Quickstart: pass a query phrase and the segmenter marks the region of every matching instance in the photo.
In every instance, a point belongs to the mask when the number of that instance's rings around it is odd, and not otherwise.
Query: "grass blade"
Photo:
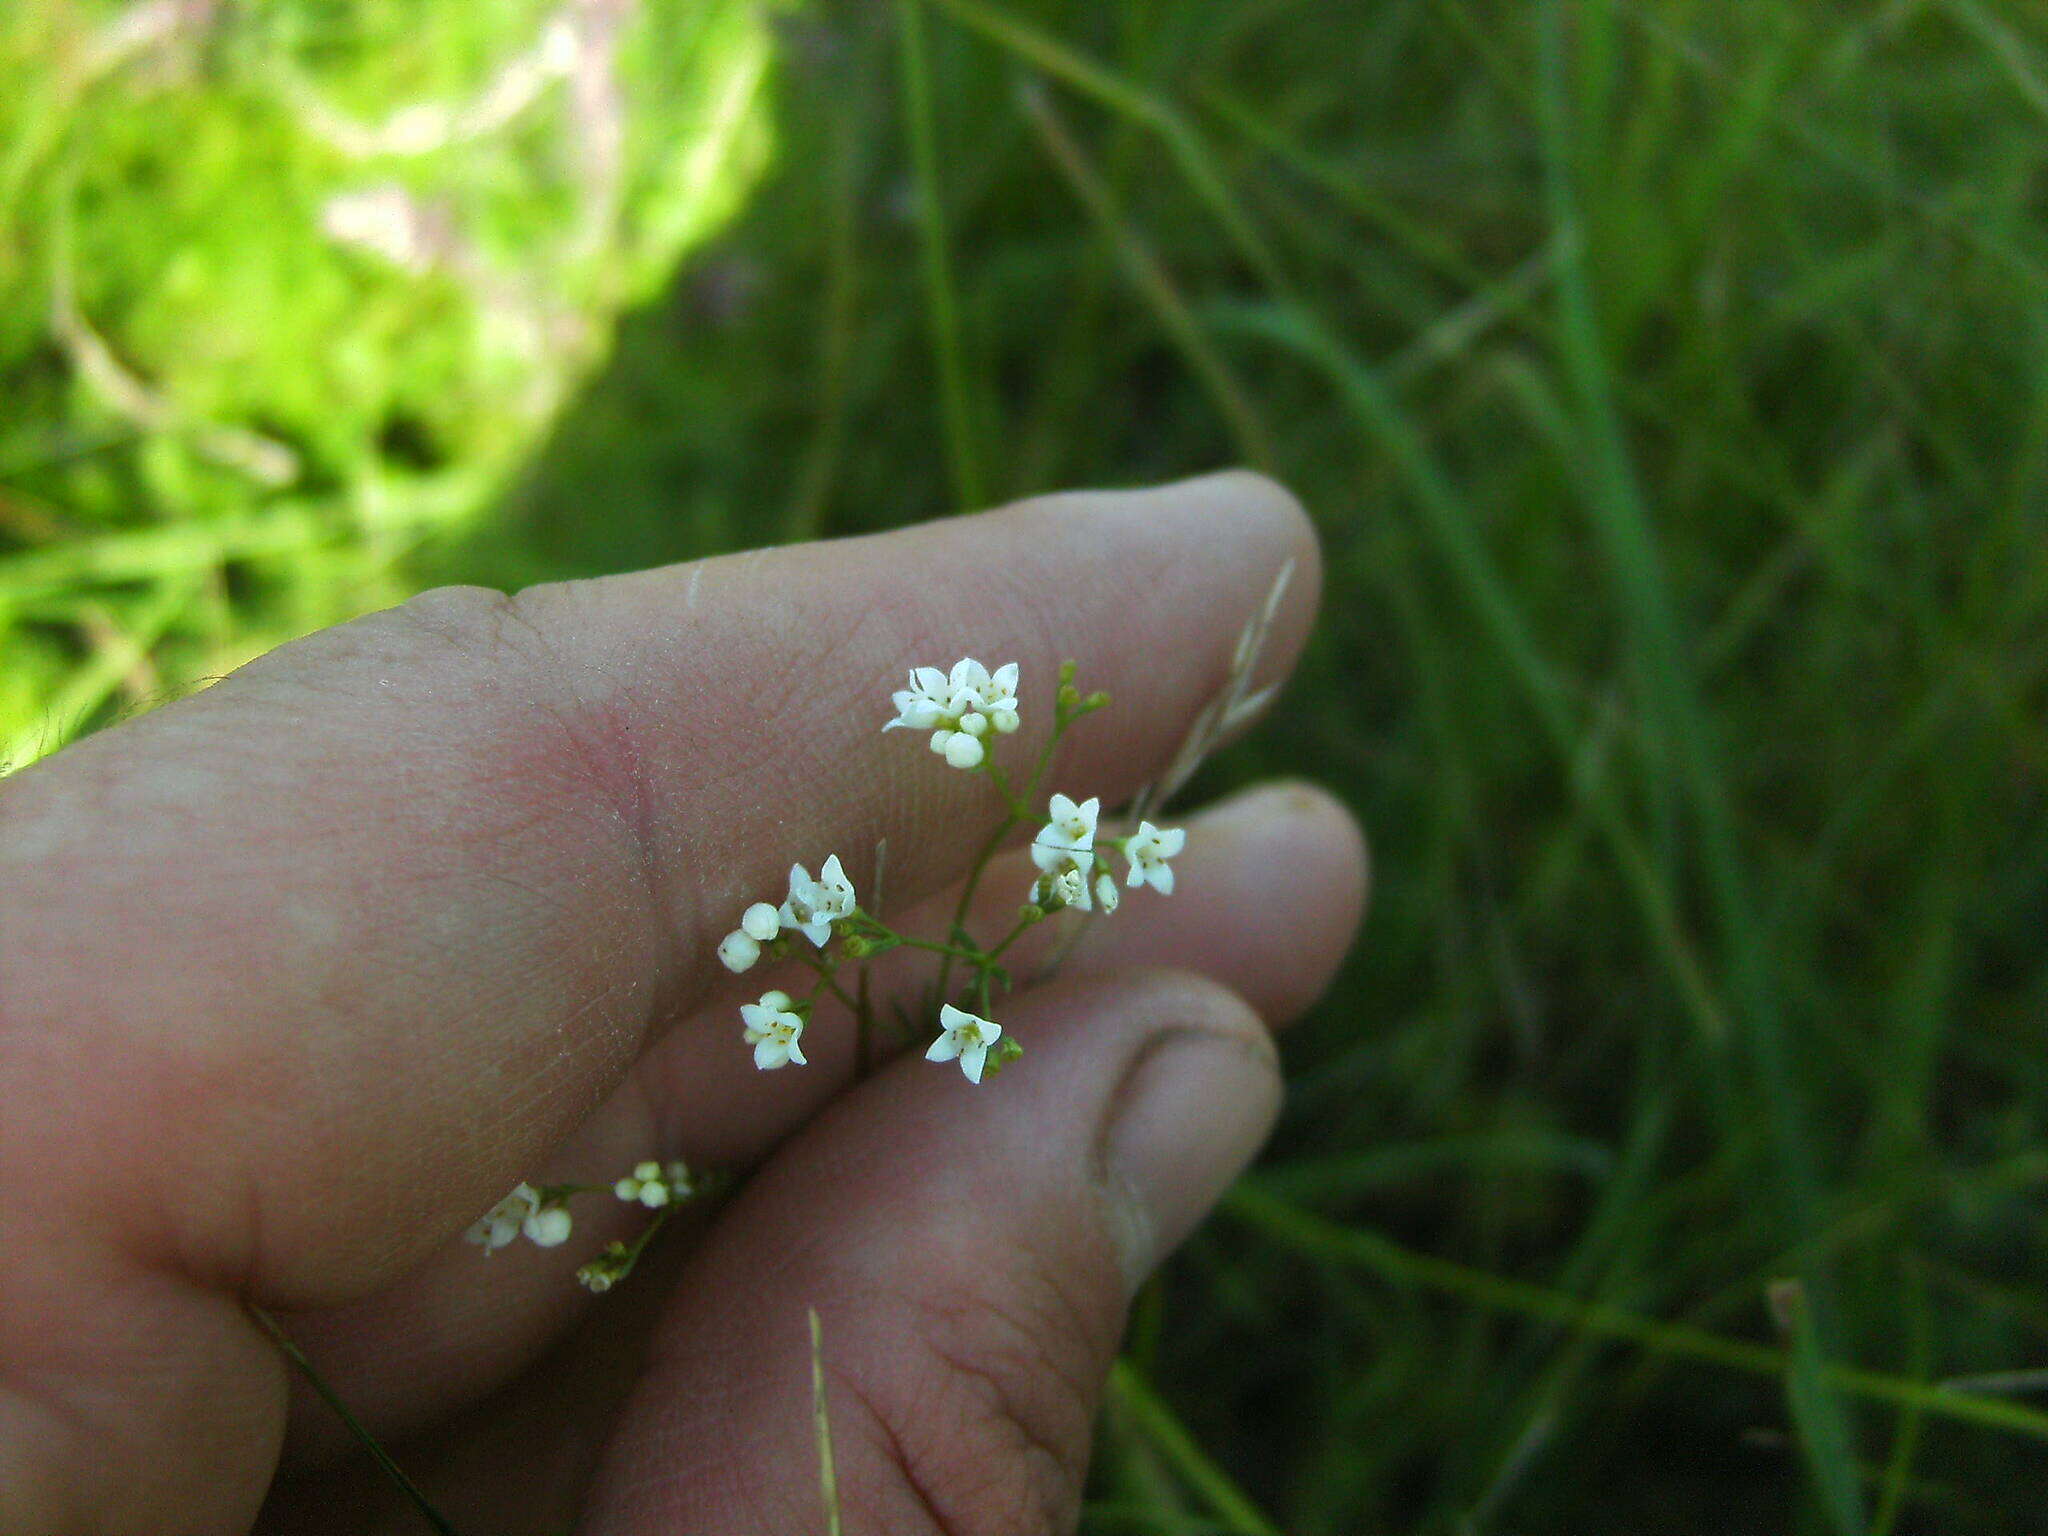
[[[1789,1364],[1785,1350],[1648,1317],[1612,1305],[1585,1302],[1571,1294],[1410,1250],[1378,1233],[1333,1223],[1269,1195],[1253,1180],[1242,1183],[1227,1196],[1221,1209],[1282,1243],[1320,1261],[1367,1271],[1396,1286],[1432,1290],[1489,1310],[1517,1315],[1629,1344],[1651,1352],[1772,1379],[1783,1379]],[[1968,1394],[1878,1372],[1822,1360],[1817,1373],[1833,1390],[2048,1444],[2048,1413],[2006,1399]]]
[[[923,27],[922,0],[898,0],[898,34],[908,136],[918,191],[918,211],[927,312],[938,375],[954,495],[961,511],[984,506],[983,484],[974,444],[942,195],[939,185],[929,69]]]
[[[1229,1476],[1208,1457],[1134,1366],[1121,1357],[1112,1367],[1108,1388],[1109,1401],[1139,1428],[1149,1442],[1224,1523],[1224,1528],[1238,1536],[1281,1536],[1276,1526],[1239,1490]]]
[[[1158,133],[1191,189],[1210,210],[1241,257],[1273,295],[1286,296],[1293,291],[1279,263],[1213,164],[1213,156],[1192,123],[1176,108],[1069,49],[1054,38],[979,0],[925,0],[1028,64],[1103,105]]]
[[[1095,224],[1117,254],[1129,278],[1224,419],[1240,455],[1253,466],[1270,470],[1274,463],[1271,436],[1239,381],[1204,333],[1162,263],[1123,215],[1108,185],[1099,176],[1045,94],[1028,82],[1020,92],[1020,107]]]

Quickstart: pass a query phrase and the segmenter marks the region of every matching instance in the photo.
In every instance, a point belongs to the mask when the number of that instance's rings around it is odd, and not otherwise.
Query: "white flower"
[[[1050,820],[1037,834],[1030,853],[1040,871],[1054,875],[1069,867],[1077,869],[1084,875],[1092,870],[1094,859],[1093,850],[1100,804],[1098,796],[1078,804],[1065,794],[1054,794],[1049,803]]]
[[[1125,851],[1129,864],[1128,885],[1133,888],[1147,883],[1162,894],[1171,894],[1174,888],[1174,872],[1167,861],[1182,852],[1186,838],[1184,829],[1158,829],[1148,821],[1141,821],[1139,830],[1125,842]]]
[[[914,667],[909,674],[910,688],[894,692],[892,700],[898,711],[898,716],[883,727],[884,731],[895,728],[931,729],[939,725],[948,712],[953,693],[946,674],[935,667]]]
[[[1112,874],[1106,869],[1097,875],[1094,888],[1096,900],[1105,914],[1114,913],[1120,901],[1120,892]]]
[[[759,942],[743,930],[735,930],[727,935],[718,946],[718,958],[730,970],[738,974],[748,970],[758,961],[761,951]]]
[[[1032,902],[1049,913],[1070,907],[1085,910],[1091,909],[1090,889],[1086,876],[1070,864],[1057,872],[1040,875],[1032,889]]]
[[[790,874],[788,895],[777,916],[780,924],[798,929],[818,947],[823,947],[830,939],[832,921],[851,915],[857,904],[854,888],[844,872],[837,855],[832,855],[823,865],[818,879],[813,882],[804,864],[793,865]]]
[[[564,1206],[554,1205],[540,1208],[527,1216],[522,1225],[523,1233],[538,1246],[546,1248],[560,1245],[570,1235],[572,1224],[570,1212]]]
[[[950,691],[948,713],[958,716],[984,709],[992,679],[986,668],[974,658],[961,658],[952,668],[948,681]]]
[[[539,1193],[532,1185],[522,1182],[464,1232],[465,1241],[483,1246],[486,1258],[497,1249],[507,1246],[517,1238],[523,1225],[539,1207]]]
[[[981,739],[992,731],[1006,734],[1019,728],[1017,692],[1018,664],[1009,662],[992,673],[971,656],[956,662],[949,674],[929,666],[911,669],[908,688],[896,691],[892,698],[898,713],[883,729],[900,727],[932,730],[931,749],[962,770],[979,767],[987,753]]]
[[[966,1012],[949,1003],[942,1006],[941,1021],[944,1031],[927,1050],[926,1059],[937,1063],[959,1059],[963,1073],[970,1082],[978,1084],[981,1080],[988,1049],[1002,1035],[1001,1027],[994,1022]]]
[[[780,914],[775,906],[764,901],[752,904],[743,915],[740,926],[740,930],[759,943],[766,943],[777,937],[780,929]]]
[[[672,1162],[665,1168],[658,1161],[648,1160],[638,1163],[631,1174],[615,1183],[614,1192],[619,1199],[629,1202],[637,1202],[650,1209],[660,1208],[675,1199],[686,1198],[692,1191],[687,1169],[681,1161]]]
[[[799,1043],[806,1023],[803,1017],[790,1009],[791,999],[786,992],[772,990],[763,994],[758,1003],[743,1005],[740,1010],[745,1025],[744,1036],[746,1043],[754,1046],[754,1060],[758,1070],[774,1070],[788,1064],[808,1065]]]
[[[1015,732],[1020,724],[1016,691],[1019,672],[1017,663],[1009,663],[997,669],[981,692],[982,706],[995,730],[1004,734]]]

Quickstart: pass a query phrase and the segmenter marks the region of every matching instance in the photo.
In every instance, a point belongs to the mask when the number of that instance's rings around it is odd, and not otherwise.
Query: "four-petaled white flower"
[[[910,688],[894,692],[892,699],[899,715],[883,726],[884,731],[895,728],[934,729],[941,725],[948,715],[953,692],[946,673],[935,667],[921,666],[911,669],[909,676]]]
[[[649,1160],[638,1163],[631,1174],[615,1182],[614,1191],[619,1200],[637,1202],[650,1209],[660,1208],[674,1200],[688,1197],[693,1191],[686,1165],[679,1161],[671,1162],[665,1167],[657,1161]]]
[[[761,1070],[774,1070],[791,1063],[808,1065],[800,1045],[805,1019],[791,1008],[791,998],[786,992],[772,990],[763,994],[758,1003],[741,1005],[745,1041],[754,1047],[755,1066]]]
[[[1099,796],[1078,804],[1065,794],[1054,794],[1049,801],[1050,820],[1037,834],[1031,850],[1032,858],[1039,869],[1051,876],[1071,867],[1086,876],[1093,868],[1096,828],[1100,805]]]
[[[567,1239],[572,1227],[571,1215],[562,1205],[544,1203],[541,1191],[523,1181],[465,1231],[464,1240],[482,1246],[486,1257],[514,1241],[522,1232],[539,1247],[554,1247]]]
[[[981,706],[994,729],[1001,734],[1011,734],[1021,726],[1017,696],[1019,668],[1015,662],[998,667],[981,690]]]
[[[971,656],[957,661],[949,674],[934,667],[915,667],[909,674],[909,687],[892,694],[897,716],[885,724],[884,731],[898,727],[931,730],[930,747],[957,768],[974,769],[987,757],[983,738],[993,731],[1002,735],[1016,731],[1020,724],[1017,694],[1019,671],[1017,663],[1004,664],[993,673]]]
[[[465,1240],[483,1247],[486,1257],[515,1240],[520,1232],[523,1224],[539,1207],[539,1193],[532,1185],[522,1182],[464,1232]]]
[[[936,1062],[959,1060],[963,1073],[971,1083],[980,1084],[989,1047],[1002,1035],[1001,1027],[993,1021],[979,1017],[948,1003],[941,1008],[941,1021],[944,1031],[927,1050],[925,1059]]]
[[[836,854],[827,859],[815,882],[804,865],[795,863],[790,871],[788,895],[776,916],[780,924],[797,929],[820,948],[830,940],[832,921],[852,915],[857,905],[855,891]]]
[[[1184,829],[1159,829],[1148,821],[1140,821],[1139,831],[1126,840],[1125,853],[1129,863],[1128,885],[1134,888],[1146,883],[1162,894],[1170,895],[1174,888],[1174,872],[1168,861],[1179,854],[1185,845],[1186,835]]]

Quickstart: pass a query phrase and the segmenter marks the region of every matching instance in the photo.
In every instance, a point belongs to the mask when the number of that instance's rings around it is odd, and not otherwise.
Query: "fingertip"
[[[1262,1147],[1279,1115],[1284,1089],[1278,1055],[1264,1022],[1246,999],[1212,978],[1190,971],[1154,970],[1102,977],[1102,985],[1116,990],[1094,1004],[1100,1012],[1136,1013],[1146,1021],[1104,1111],[1097,1161],[1109,1228],[1127,1286],[1132,1293],[1188,1235]]]

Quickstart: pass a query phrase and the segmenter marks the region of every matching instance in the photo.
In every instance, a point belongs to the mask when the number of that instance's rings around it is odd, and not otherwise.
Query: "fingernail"
[[[1275,1053],[1260,1027],[1252,1024],[1241,1034],[1194,1028],[1167,1029],[1150,1038],[1135,1056],[1111,1102],[1102,1142],[1102,1177],[1109,1210],[1109,1223],[1130,1289],[1134,1290],[1190,1232],[1255,1156],[1277,1117],[1282,1092]]]

